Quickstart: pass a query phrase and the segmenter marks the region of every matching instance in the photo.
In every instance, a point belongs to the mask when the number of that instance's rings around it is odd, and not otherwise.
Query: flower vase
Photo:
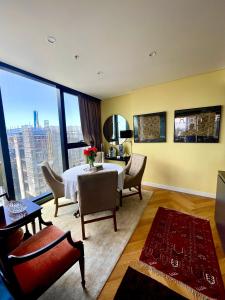
[[[94,168],[94,160],[89,158],[89,164],[90,170]]]

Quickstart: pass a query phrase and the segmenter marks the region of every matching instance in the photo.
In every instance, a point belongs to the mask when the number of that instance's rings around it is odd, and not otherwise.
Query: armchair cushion
[[[48,251],[41,255],[28,261],[19,264],[14,266],[14,271],[23,293],[28,294],[35,290],[40,292],[47,289],[50,285],[54,282],[76,262],[80,257],[80,251],[69,244],[67,240],[63,240],[63,241]],[[45,228],[21,244],[15,250],[10,253],[12,255],[19,256],[28,254],[46,246],[47,245],[63,235],[65,233],[53,225],[52,225]]]
[[[128,188],[133,186],[133,183],[135,179],[135,177],[128,174],[127,173],[124,179],[124,189]]]

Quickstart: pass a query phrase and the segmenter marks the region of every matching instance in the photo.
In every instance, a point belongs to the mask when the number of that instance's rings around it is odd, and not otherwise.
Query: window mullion
[[[7,135],[6,130],[5,120],[4,115],[2,99],[1,92],[1,88],[0,91],[0,137],[2,153],[4,170],[6,179],[7,189],[8,194],[10,199],[15,199],[15,192],[14,188],[12,171],[11,166],[9,151]]]
[[[69,168],[68,154],[67,145],[67,136],[66,127],[65,110],[64,97],[64,93],[62,89],[58,89],[57,91],[58,95],[58,108],[59,118],[59,122],[61,145],[62,158],[63,168],[64,171]]]

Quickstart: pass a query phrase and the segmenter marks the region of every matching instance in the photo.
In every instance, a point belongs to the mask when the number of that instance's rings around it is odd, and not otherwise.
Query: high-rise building
[[[8,129],[7,132],[10,156],[16,199],[36,196],[49,190],[41,171],[41,162],[47,160],[56,173],[62,174],[61,145],[59,126],[50,126],[49,120],[44,120],[44,127],[40,126],[38,118],[38,112],[34,110],[34,126],[28,125],[24,125],[19,128]],[[69,157],[70,167],[78,165],[85,163],[82,149],[80,148],[69,150]],[[80,126],[69,126],[67,129],[69,140],[78,142],[83,139],[82,131]]]
[[[39,111],[33,111],[34,117],[34,128],[38,128],[39,126],[38,112]]]
[[[10,158],[12,172],[14,185],[16,199],[17,198],[25,197],[24,192],[23,194],[24,188],[24,181],[23,177],[24,174],[22,170],[22,162],[24,158],[24,144],[23,140],[22,129],[20,128],[14,128],[16,129],[11,129],[7,130],[8,141]]]
[[[45,129],[47,127],[49,127],[49,120],[44,120],[44,125]]]
[[[27,126],[22,127],[23,131],[24,151],[24,156],[26,168],[26,182],[28,186],[28,190],[27,191],[28,195],[33,196],[37,196],[37,195],[47,191],[46,184],[42,174],[40,166],[41,162],[48,159],[48,136],[46,131],[42,128],[35,128]]]

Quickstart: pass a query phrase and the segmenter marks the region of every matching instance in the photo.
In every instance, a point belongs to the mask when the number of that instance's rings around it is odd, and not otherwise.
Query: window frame
[[[63,171],[69,168],[68,151],[70,149],[79,148],[87,146],[86,142],[68,143],[67,138],[66,124],[65,107],[64,93],[66,93],[79,97],[80,95],[84,95],[95,101],[101,101],[94,97],[85,94],[71,88],[65,86],[56,82],[46,79],[42,77],[0,61],[0,70],[4,70],[29,79],[38,81],[40,83],[49,85],[56,88],[57,96],[58,115],[59,121],[60,136],[61,146],[62,159]],[[6,183],[9,196],[10,199],[15,199],[15,193],[12,172],[9,151],[5,120],[1,91],[0,87],[0,144],[2,151],[3,162],[6,180]],[[33,202],[43,203],[45,199],[49,200],[52,194],[53,193],[45,193],[31,199]]]
[[[59,91],[58,103],[59,117],[59,121],[61,140],[62,155],[63,163],[63,168],[64,172],[65,170],[69,169],[69,163],[68,150],[70,149],[79,148],[87,146],[88,145],[84,142],[70,143],[68,143],[67,134],[66,120],[65,107],[65,103],[64,94],[67,93],[71,95],[79,97],[79,93],[76,91],[71,92],[67,91],[66,92],[64,88]]]

